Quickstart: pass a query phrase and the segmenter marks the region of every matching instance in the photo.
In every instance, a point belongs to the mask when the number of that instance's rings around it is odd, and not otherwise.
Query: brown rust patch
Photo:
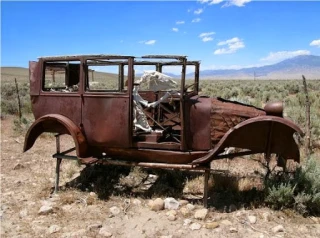
[[[214,147],[229,130],[247,119],[259,116],[266,115],[265,111],[261,109],[252,106],[230,101],[224,99],[218,98],[211,98],[211,112],[210,116],[211,130],[211,139],[212,147]]]

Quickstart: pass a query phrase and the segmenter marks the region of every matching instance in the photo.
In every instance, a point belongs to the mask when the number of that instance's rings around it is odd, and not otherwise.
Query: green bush
[[[19,118],[14,119],[13,124],[13,130],[18,134],[25,134],[32,124],[33,123],[33,119],[25,118],[27,117],[22,117],[20,121]]]
[[[277,209],[281,209],[285,207],[288,207],[292,205],[294,201],[294,193],[295,187],[294,187],[289,183],[281,183],[278,185],[271,185],[273,186],[266,188],[268,189],[267,194],[265,201],[273,207]]]
[[[298,168],[293,177],[289,176],[282,176],[281,179],[274,177],[266,180],[266,185],[265,190],[266,194],[265,198],[265,202],[271,206],[277,209],[288,208],[294,208],[299,212],[303,214],[320,214],[320,165],[318,160],[314,157],[313,157],[308,160],[303,165]]]
[[[18,115],[18,96],[16,91],[16,87],[14,82],[5,82],[1,84],[1,113],[4,114],[14,115]],[[21,106],[21,109],[22,113],[31,113],[31,103],[29,93],[29,83],[23,82],[25,83],[18,83],[19,94]]]

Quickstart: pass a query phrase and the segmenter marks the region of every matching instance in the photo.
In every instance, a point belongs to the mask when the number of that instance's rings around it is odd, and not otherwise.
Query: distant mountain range
[[[301,79],[302,74],[308,79],[320,79],[320,56],[310,55],[302,55],[287,59],[275,64],[258,67],[244,68],[240,69],[208,70],[201,70],[201,64],[200,67],[200,79],[221,79],[225,80],[230,79]],[[15,67],[1,67],[1,81],[7,79],[14,80],[14,78],[21,79],[28,79],[29,72],[27,68]],[[173,73],[163,72],[166,74],[174,78],[179,78],[181,77]],[[188,78],[194,77],[194,73],[189,73],[185,76]],[[140,74],[136,74],[136,78],[142,75]]]
[[[244,68],[240,69],[210,70],[200,70],[200,78],[203,79],[300,79],[302,74],[308,79],[320,79],[320,56],[310,55],[302,55],[287,59],[275,64],[258,67]],[[187,74],[187,78],[191,77],[195,74],[192,73]]]

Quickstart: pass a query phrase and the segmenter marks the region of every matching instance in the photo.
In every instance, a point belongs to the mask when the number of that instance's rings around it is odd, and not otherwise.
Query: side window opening
[[[134,83],[140,82],[142,77],[143,76],[145,71],[154,70],[156,70],[156,66],[152,65],[135,65],[134,72]],[[143,82],[140,86],[139,91],[143,92],[144,91],[150,91],[149,87],[148,89],[148,84],[144,83]]]
[[[163,73],[169,76],[176,82],[176,86],[175,86],[174,90],[180,90],[181,86],[181,78],[182,66],[166,66],[166,65],[162,67],[162,73]]]
[[[76,92],[79,90],[80,72],[80,61],[76,62],[77,61],[67,62],[57,61],[59,62],[44,62],[44,76],[43,91],[58,92]]]
[[[195,74],[196,70],[196,66],[194,65],[187,65],[186,68],[186,73],[185,88],[186,92],[193,92],[197,90],[197,85],[195,79],[196,75]]]
[[[185,92],[191,92],[196,91],[196,88],[197,86],[195,82],[195,73],[196,69],[195,65],[186,65],[185,87]],[[177,83],[177,86],[175,90],[180,90],[181,86],[182,68],[182,66],[181,65],[178,65],[174,66],[163,66],[162,71],[163,73],[168,75],[172,77]]]
[[[123,91],[123,81],[126,77],[125,73],[120,73],[121,65],[95,65],[89,62],[87,62],[86,73],[86,91],[93,92],[119,92]]]

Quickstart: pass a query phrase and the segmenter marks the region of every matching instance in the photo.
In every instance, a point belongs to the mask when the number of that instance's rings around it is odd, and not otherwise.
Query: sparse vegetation
[[[1,85],[1,114],[4,115],[8,114],[11,115],[18,115],[18,102],[16,88],[14,82],[15,81],[9,82],[3,82],[2,80]],[[31,105],[29,93],[29,83],[20,81],[18,84],[19,90],[19,94],[20,96],[22,113],[25,114],[30,114],[31,112]]]
[[[300,167],[296,171],[293,175],[284,174],[279,178],[272,178],[266,181],[266,196],[265,201],[270,205],[275,208],[279,209],[288,208],[293,208],[300,213],[305,214],[320,214],[320,183],[319,179],[320,175],[320,168],[319,157],[314,156],[308,160]]]

